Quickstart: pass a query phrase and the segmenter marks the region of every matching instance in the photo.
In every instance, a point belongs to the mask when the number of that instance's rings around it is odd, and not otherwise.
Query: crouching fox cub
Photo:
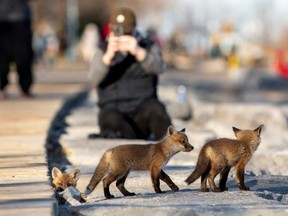
[[[237,139],[231,139],[223,138],[210,141],[203,146],[199,154],[199,155],[195,170],[192,173],[185,181],[189,184],[193,183],[197,179],[201,176],[201,191],[205,192],[208,191],[207,186],[207,178],[209,183],[211,191],[216,192],[221,192],[228,189],[226,186],[228,175],[231,167],[235,166],[236,172],[237,183],[241,191],[242,190],[250,190],[244,183],[244,170],[246,165],[251,158],[253,154],[256,150],[261,141],[260,135],[263,125],[261,125],[254,130],[241,130],[237,128],[233,127],[233,130]],[[220,172],[220,177],[219,188],[217,188],[215,184],[214,179]]]
[[[162,169],[167,163],[171,157],[181,151],[186,152],[193,150],[193,146],[189,142],[184,129],[178,132],[177,132],[173,126],[169,126],[166,135],[162,140],[155,144],[140,145],[138,144],[117,146],[106,151],[101,158],[89,183],[85,192],[85,196],[91,193],[102,179],[103,179],[104,194],[106,198],[114,198],[114,196],[110,194],[109,187],[112,182],[116,181],[116,186],[124,196],[131,196],[136,194],[126,190],[124,184],[130,170],[143,170],[148,169],[151,173],[151,177],[154,189],[156,193],[163,193],[160,188],[159,178],[163,181],[174,191],[178,191],[179,189]]]
[[[53,186],[54,184],[55,190],[56,192],[60,192],[71,186],[76,187],[78,181],[80,176],[80,170],[78,169],[72,170],[71,172],[67,173],[62,173],[57,167],[53,167],[52,172]]]
[[[57,199],[59,205],[65,204],[67,202],[71,204],[79,201],[81,203],[86,202],[85,197],[82,196],[76,187],[78,181],[80,176],[80,170],[78,169],[73,170],[68,173],[62,173],[57,167],[53,167],[52,172],[53,185],[54,185],[55,198]]]

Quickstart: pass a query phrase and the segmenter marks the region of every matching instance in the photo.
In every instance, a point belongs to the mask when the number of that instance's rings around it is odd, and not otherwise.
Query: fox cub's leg
[[[207,187],[207,182],[208,176],[210,172],[211,168],[211,167],[210,163],[206,168],[204,172],[202,173],[201,178],[201,191],[204,192],[209,192],[209,189]]]
[[[161,170],[159,175],[160,179],[166,183],[173,191],[178,191],[179,189],[178,187],[170,178],[163,170]]]
[[[237,164],[235,168],[236,168],[236,173],[237,183],[240,190],[250,190],[249,187],[247,187],[244,183],[244,173],[245,165],[241,164]]]
[[[159,166],[152,166],[150,172],[151,170],[151,177],[153,186],[156,193],[164,193],[160,188],[159,174],[160,172]]]
[[[206,173],[204,174],[202,174],[201,177],[201,191],[204,192],[209,192],[209,189],[207,187],[207,175],[209,174]]]
[[[226,184],[229,172],[231,168],[232,167],[225,167],[221,173],[220,176],[219,188],[223,191],[228,191],[228,187],[227,189]]]
[[[218,174],[217,170],[214,170],[212,168],[208,176],[208,180],[210,187],[211,191],[214,192],[223,192],[218,188],[216,186],[214,180],[217,174]]]
[[[114,198],[114,196],[110,194],[110,192],[109,187],[112,182],[116,181],[119,176],[119,174],[112,173],[110,172],[103,180],[103,182],[104,194],[107,199]]]
[[[124,186],[125,182],[125,181],[129,173],[129,171],[127,171],[125,175],[123,177],[118,180],[117,179],[116,185],[117,187],[124,196],[132,196],[136,194],[134,193],[130,193],[129,190],[128,192]]]

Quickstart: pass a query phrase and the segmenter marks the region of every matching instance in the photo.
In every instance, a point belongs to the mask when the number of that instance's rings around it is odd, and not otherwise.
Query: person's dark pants
[[[144,101],[136,111],[132,113],[125,113],[125,114],[113,109],[101,109],[99,113],[99,124],[101,132],[100,133],[101,136],[109,138],[116,138],[139,139],[144,139],[159,140],[163,138],[166,133],[168,126],[171,125],[171,120],[164,106],[161,102],[156,99],[151,99]]]
[[[11,62],[15,62],[18,75],[19,83],[21,89],[23,93],[30,93],[30,88],[33,82],[32,66],[33,62],[32,38],[32,34],[29,22],[0,22],[0,90],[4,90],[9,83],[8,77],[9,69],[9,65]]]

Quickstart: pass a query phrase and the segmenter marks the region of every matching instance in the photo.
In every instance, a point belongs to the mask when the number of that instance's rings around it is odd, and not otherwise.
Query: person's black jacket
[[[139,46],[146,49],[147,53],[146,57],[142,62],[138,62],[135,57],[129,54],[118,53],[114,58],[112,62],[109,66],[104,65],[102,60],[103,52],[105,53],[106,45],[102,46],[102,50],[97,50],[91,65],[90,78],[93,80],[97,87],[98,99],[98,104],[100,108],[113,108],[123,112],[129,112],[135,110],[143,100],[150,98],[157,98],[157,94],[158,74],[164,71],[164,64],[161,52],[157,46],[150,40],[139,37],[138,42]]]

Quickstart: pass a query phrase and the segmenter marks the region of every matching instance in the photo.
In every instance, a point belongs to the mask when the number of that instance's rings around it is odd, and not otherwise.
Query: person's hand
[[[105,64],[108,65],[110,64],[116,52],[128,52],[132,55],[139,61],[143,61],[146,56],[146,50],[138,46],[137,40],[135,37],[128,35],[119,36],[115,36],[113,32],[111,32],[109,36],[107,49],[102,59]]]
[[[107,65],[108,65],[112,62],[111,61],[115,55],[116,52],[119,51],[119,37],[114,36],[114,34],[112,31],[109,36],[108,41],[107,49],[105,53],[102,58],[104,63]]]
[[[131,55],[135,56],[136,59],[140,61],[144,60],[145,56],[146,58],[146,53],[145,49],[142,48],[138,46],[138,43],[136,38],[132,36],[128,35],[124,35],[119,37],[119,43],[118,50],[124,52],[129,52]]]
[[[132,36],[128,35],[122,35],[124,36],[120,36],[119,39],[118,50],[122,52],[128,52],[132,55],[135,56],[135,55],[137,51],[138,46],[136,38]]]

